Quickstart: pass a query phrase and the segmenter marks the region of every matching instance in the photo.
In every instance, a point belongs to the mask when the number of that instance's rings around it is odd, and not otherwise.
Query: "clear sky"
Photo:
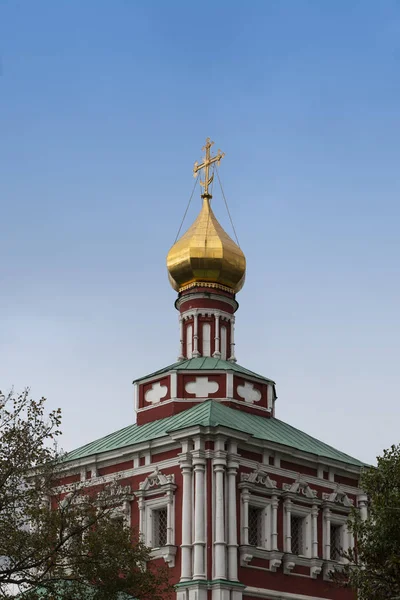
[[[248,261],[247,283],[240,293],[236,340],[239,363],[277,381],[277,417],[367,462],[399,439],[400,281],[399,277],[400,159],[400,2],[392,0],[298,0],[230,1],[38,0],[0,0],[0,316],[0,389],[31,387],[33,396],[47,396],[50,407],[63,407],[63,447],[68,450],[134,422],[132,380],[175,361],[178,351],[178,317],[173,305],[175,296],[166,279],[165,255],[173,242],[193,185],[192,168],[207,135],[226,153],[220,172],[240,241]],[[212,200],[216,214],[231,233],[220,193]],[[199,196],[194,199],[185,226],[191,223],[200,207]]]

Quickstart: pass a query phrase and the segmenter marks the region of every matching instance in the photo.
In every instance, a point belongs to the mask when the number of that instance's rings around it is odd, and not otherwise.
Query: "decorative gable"
[[[144,492],[150,490],[169,484],[174,484],[174,474],[165,475],[160,471],[156,465],[156,467],[153,473],[147,476],[145,480],[139,484],[139,489]]]
[[[355,502],[351,499],[350,499],[340,486],[338,485],[333,493],[323,493],[322,496],[323,500],[346,507],[351,508]]]
[[[282,487],[284,491],[288,492],[295,495],[304,496],[305,498],[312,499],[317,497],[317,491],[310,488],[308,484],[300,474],[294,483],[284,483]]]
[[[249,484],[258,485],[272,490],[277,488],[277,481],[271,480],[268,473],[260,468],[256,468],[252,473],[241,473],[241,481],[249,483]]]

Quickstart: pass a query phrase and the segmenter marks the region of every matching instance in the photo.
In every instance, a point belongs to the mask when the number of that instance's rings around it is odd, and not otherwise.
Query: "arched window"
[[[227,360],[227,330],[226,326],[221,326],[221,332],[220,330],[221,340],[221,356],[222,360]]]
[[[192,358],[193,352],[193,329],[192,325],[188,325],[186,331],[186,354],[188,359]]]
[[[210,323],[204,323],[202,327],[202,355],[206,357],[212,356],[211,355],[211,327]]]

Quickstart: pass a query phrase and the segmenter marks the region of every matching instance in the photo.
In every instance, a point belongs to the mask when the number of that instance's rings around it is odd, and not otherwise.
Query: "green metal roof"
[[[67,455],[66,460],[70,461],[156,439],[165,437],[171,432],[194,426],[214,427],[221,426],[246,433],[258,439],[272,442],[305,452],[318,457],[323,457],[360,467],[365,466],[362,462],[275,418],[268,418],[234,409],[212,400],[208,400],[204,402],[175,415],[141,425],[133,424],[127,427],[75,450]]]
[[[274,384],[275,382],[267,378],[247,369],[236,363],[212,357],[201,357],[199,358],[194,358],[181,361],[175,363],[150,374],[135,380],[133,383],[149,378],[167,373],[170,371],[183,370],[193,371],[200,370],[215,370],[232,371],[244,375],[255,377]]]

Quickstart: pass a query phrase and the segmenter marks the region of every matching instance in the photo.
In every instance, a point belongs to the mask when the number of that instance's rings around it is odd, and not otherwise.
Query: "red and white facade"
[[[324,458],[284,444],[279,440],[267,441],[240,429],[240,416],[245,413],[252,413],[262,419],[274,419],[276,394],[273,382],[236,366],[235,360],[234,323],[237,303],[233,294],[217,287],[198,285],[181,292],[176,303],[179,312],[180,338],[179,358],[182,364],[193,358],[215,358],[231,362],[232,367],[206,369],[204,360],[198,370],[191,368],[178,369],[180,363],[135,382],[135,401],[139,429],[177,414],[184,419],[178,423],[173,422],[163,436],[140,441],[140,434],[131,445],[83,457],[70,462],[69,482],[81,480],[88,486],[117,477],[128,492],[121,510],[127,522],[141,533],[146,543],[153,548],[153,560],[169,565],[178,600],[350,600],[355,597],[351,591],[334,587],[329,580],[329,573],[341,560],[337,549],[351,547],[354,541],[345,523],[351,508],[357,505],[366,517],[366,499],[358,487],[360,466],[331,458]],[[211,400],[231,409],[236,425],[215,422],[208,424],[185,421],[183,412]]]

